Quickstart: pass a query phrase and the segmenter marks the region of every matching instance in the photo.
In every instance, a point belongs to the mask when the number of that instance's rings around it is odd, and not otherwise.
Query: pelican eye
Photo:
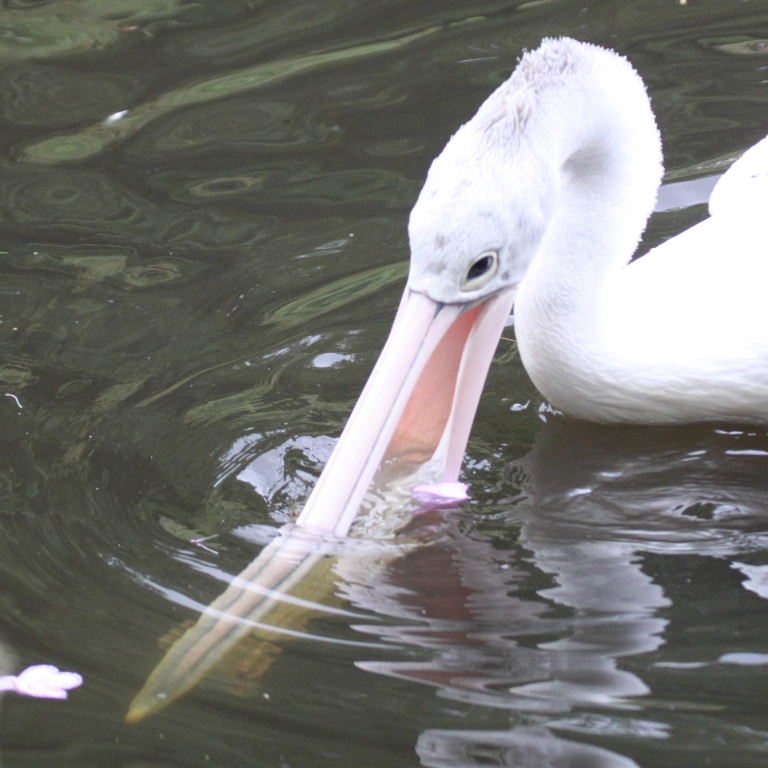
[[[487,284],[497,272],[498,266],[498,253],[494,251],[487,251],[480,255],[470,266],[467,271],[461,286],[462,291],[471,291],[481,288]]]

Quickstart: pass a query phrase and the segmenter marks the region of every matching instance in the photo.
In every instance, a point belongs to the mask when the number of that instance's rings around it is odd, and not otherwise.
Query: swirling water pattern
[[[340,559],[332,611],[307,621],[303,637],[273,642],[268,663],[247,648],[209,680],[155,718],[130,728],[123,721],[127,705],[174,636],[242,570],[307,496],[385,336],[407,267],[406,217],[432,155],[543,35],[568,34],[618,48],[631,57],[648,82],[665,139],[669,186],[645,239],[650,245],[702,216],[708,187],[736,154],[764,133],[768,14],[761,2],[642,0],[445,2],[116,0],[6,0],[0,9],[0,485],[0,673],[43,661],[81,672],[87,681],[66,703],[4,698],[0,715],[0,755],[4,766],[594,765],[755,766],[766,761],[765,686],[768,674],[765,433],[723,428],[648,430],[596,428],[547,417],[508,340],[502,342],[469,450],[467,469],[474,500],[444,516],[416,521],[410,537],[431,543],[401,553],[385,549]]]

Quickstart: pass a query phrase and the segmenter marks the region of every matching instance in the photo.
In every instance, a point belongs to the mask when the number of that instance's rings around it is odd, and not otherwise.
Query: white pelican
[[[524,56],[516,70],[456,133],[433,164],[410,219],[411,270],[389,338],[334,451],[295,526],[286,528],[173,645],[132,703],[127,719],[134,723],[186,692],[254,628],[268,639],[290,629],[274,618],[277,612],[299,611],[292,621],[302,628],[321,595],[334,591],[333,560],[346,557],[334,537],[345,537],[371,484],[386,484],[390,478],[447,483],[456,481],[478,400],[500,334],[514,300],[517,338],[523,362],[535,384],[553,405],[572,415],[603,422],[666,423],[712,420],[768,422],[768,225],[761,215],[768,214],[768,136],[748,151],[724,175],[712,193],[709,218],[629,264],[655,200],[662,173],[660,139],[643,82],[626,59],[609,50],[568,39],[552,39]]]
[[[710,200],[710,217],[629,264],[654,204],[662,173],[660,137],[643,81],[625,58],[599,46],[564,38],[545,40],[537,50],[525,54],[511,77],[494,91],[433,162],[409,221],[411,260],[409,278],[390,336],[337,446],[297,523],[308,528],[345,535],[378,468],[429,461],[429,478],[436,482],[456,481],[480,392],[502,327],[514,300],[516,333],[522,360],[534,384],[555,407],[575,417],[603,422],[667,423],[709,420],[768,422],[768,136],[746,152],[717,183]]]

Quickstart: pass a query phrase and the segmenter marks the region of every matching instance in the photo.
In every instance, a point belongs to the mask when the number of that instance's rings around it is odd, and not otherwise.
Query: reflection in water
[[[448,731],[432,730],[426,731],[420,736],[416,749],[423,766],[430,768],[471,768],[490,765],[506,768],[520,768],[524,766],[535,768],[578,768],[583,765],[592,768],[638,768],[634,761],[604,749],[556,737],[548,730],[542,727],[521,727],[505,731]]]
[[[624,658],[653,653],[662,646],[669,617],[685,611],[644,568],[644,553],[721,558],[764,551],[768,542],[765,513],[767,440],[764,434],[740,430],[698,429],[616,429],[555,418],[545,425],[529,455],[522,462],[527,478],[525,492],[506,520],[519,526],[519,544],[530,554],[524,559],[554,584],[533,590],[524,587],[531,575],[505,561],[504,552],[476,533],[468,537],[454,530],[448,541],[414,553],[388,570],[384,584],[365,588],[342,588],[353,603],[382,614],[412,618],[416,623],[390,627],[358,626],[359,630],[429,652],[422,662],[357,662],[362,669],[433,685],[444,698],[552,716],[578,706],[598,706],[616,710],[641,708],[650,686],[634,671],[618,668]],[[500,765],[540,764],[581,765],[579,751],[592,749],[558,739],[548,732],[517,729],[504,733],[428,731],[420,736],[418,750],[424,765],[467,766],[492,763]],[[635,765],[624,758],[597,750],[589,765]],[[408,592],[392,601],[391,586],[408,587]],[[654,728],[662,737],[666,728],[658,723]]]
[[[312,616],[328,613],[347,618],[356,632],[376,637],[372,645],[316,635],[314,639],[348,645],[357,669],[434,687],[441,699],[509,711],[540,727],[499,732],[427,730],[419,738],[418,750],[424,765],[473,766],[493,755],[496,765],[518,765],[519,755],[568,767],[590,758],[590,765],[631,766],[634,762],[604,749],[577,744],[554,735],[557,730],[603,733],[606,719],[572,718],[579,709],[607,711],[610,732],[664,739],[668,727],[662,722],[630,719],[626,713],[642,709],[651,689],[646,663],[663,648],[670,621],[688,609],[673,600],[678,589],[674,567],[648,572],[647,556],[726,558],[764,552],[768,543],[763,506],[768,483],[764,465],[768,450],[766,434],[738,429],[604,427],[553,417],[544,425],[530,454],[503,470],[508,477],[525,476],[524,488],[498,521],[518,538],[505,544],[485,530],[482,514],[474,530],[466,532],[467,517],[454,512],[422,514],[401,535],[411,551],[370,543],[299,546],[299,563],[263,590],[262,571],[280,562],[270,551],[285,552],[296,546],[293,532],[268,545],[251,567],[235,580],[165,660],[135,704],[134,720],[156,707],[146,696],[175,696],[191,686],[211,666],[206,658],[221,633],[232,635],[211,660],[216,661],[259,622],[261,643],[250,642],[223,671],[243,694],[265,675],[289,635],[313,639],[307,631]],[[743,586],[757,594],[761,572],[739,561],[734,563],[750,580]],[[732,659],[735,664],[764,664],[764,655],[746,653]],[[395,661],[370,658],[370,649],[397,649]],[[691,670],[732,660],[714,657],[699,660]],[[236,603],[251,600],[259,611],[249,615]],[[359,613],[339,609],[334,591]],[[249,685],[237,681],[237,669],[248,669]],[[189,650],[199,666],[188,676]],[[697,703],[681,701],[676,707],[696,711]],[[686,668],[659,662],[655,670]]]
[[[164,19],[185,18],[195,6],[188,6],[181,0],[115,0],[108,5],[94,0],[56,0],[56,13],[51,13],[46,0],[7,0],[0,15],[0,24],[4,31],[0,44],[0,56],[5,60],[51,57],[66,54],[83,54],[95,48],[118,44],[127,36]]]
[[[446,695],[485,704],[536,711],[559,711],[577,704],[597,704],[615,707],[639,706],[632,698],[648,693],[648,686],[637,674],[617,668],[621,658],[654,652],[661,646],[672,597],[644,568],[644,553],[724,557],[766,549],[765,497],[768,481],[764,468],[768,445],[764,434],[710,429],[644,429],[610,428],[555,418],[545,425],[528,457],[508,469],[517,473],[521,463],[527,476],[524,494],[510,511],[506,522],[519,526],[519,545],[528,552],[523,562],[548,578],[552,585],[530,591],[519,587],[531,578],[520,565],[510,565],[493,542],[481,536],[482,526],[470,537],[453,529],[447,541],[414,553],[389,570],[386,578],[415,591],[417,603],[406,612],[428,626],[387,627],[387,638],[431,649],[428,662],[360,662],[365,669],[432,683]],[[354,602],[384,614],[391,612],[391,596],[379,601],[377,587],[345,590]],[[430,602],[435,571],[441,573],[439,612],[435,613]],[[489,647],[492,660],[506,659],[498,669],[488,669]],[[379,627],[357,628],[379,633]]]
[[[57,127],[77,124],[87,120],[103,119],[106,115],[121,109],[141,95],[144,88],[139,77],[131,73],[109,73],[72,71],[58,67],[25,62],[19,66],[6,68],[0,76],[0,100],[5,118],[13,125],[35,128],[40,127],[50,130],[54,121]]]
[[[20,158],[28,162],[45,164],[70,161],[82,161],[135,134],[157,118],[183,108],[203,103],[226,96],[233,96],[282,81],[287,78],[315,70],[336,62],[346,62],[394,50],[437,32],[438,28],[434,27],[403,35],[398,38],[319,53],[315,53],[262,63],[214,77],[201,78],[151,100],[146,100],[120,120],[99,123],[79,132],[44,140],[25,146],[19,153]]]

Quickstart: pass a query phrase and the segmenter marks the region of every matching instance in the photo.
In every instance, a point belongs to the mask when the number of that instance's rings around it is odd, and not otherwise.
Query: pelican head
[[[549,165],[536,162],[535,155],[523,152],[519,146],[525,139],[515,135],[507,136],[486,125],[489,115],[481,110],[471,121],[460,128],[431,166],[421,192],[410,214],[409,229],[411,260],[408,287],[444,304],[470,305],[499,292],[515,288],[523,279],[538,249],[555,203],[556,189],[548,177]],[[498,147],[499,140],[508,142]]]

